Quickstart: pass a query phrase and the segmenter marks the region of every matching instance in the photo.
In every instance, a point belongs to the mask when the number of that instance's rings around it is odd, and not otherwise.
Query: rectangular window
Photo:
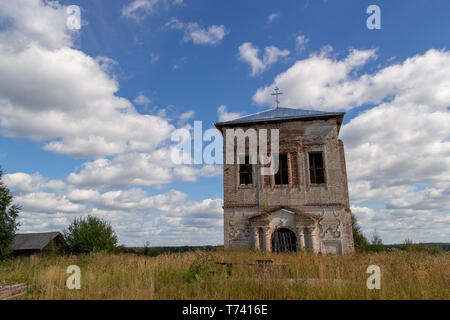
[[[275,175],[275,185],[285,185],[289,184],[288,176],[288,158],[287,154],[283,153],[285,154],[279,154],[279,169],[278,171]]]
[[[313,153],[309,153],[309,160],[310,180],[311,184],[324,184],[325,182],[325,171],[323,159],[323,153],[321,152],[311,152]]]
[[[252,185],[252,166],[250,163],[249,158],[247,155],[245,158],[245,163],[239,165],[239,174],[240,182],[238,182],[242,185]]]

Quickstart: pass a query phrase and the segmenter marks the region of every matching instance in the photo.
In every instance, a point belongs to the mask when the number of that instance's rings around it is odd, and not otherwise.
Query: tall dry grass
[[[0,282],[24,282],[30,284],[30,289],[26,299],[450,299],[450,253],[431,254],[424,252],[406,252],[402,251],[385,253],[359,254],[346,256],[299,254],[273,254],[249,251],[221,251],[212,252],[172,254],[149,257],[126,254],[113,255],[100,253],[82,256],[53,257],[35,256],[11,260],[0,263]],[[66,285],[66,270],[69,265],[77,265],[82,269],[81,290],[67,290]],[[368,266],[374,264],[380,266],[382,274],[381,290],[367,290],[366,283],[368,276],[365,272]],[[276,263],[286,263],[290,265],[285,272],[280,268],[274,268],[273,272],[260,275],[256,266],[249,266],[248,263],[254,263],[259,259],[272,259]],[[227,277],[226,268],[213,264],[218,261],[235,263],[231,277]]]

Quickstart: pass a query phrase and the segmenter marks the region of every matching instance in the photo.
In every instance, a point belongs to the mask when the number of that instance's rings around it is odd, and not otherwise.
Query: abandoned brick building
[[[247,247],[270,251],[300,251],[304,250],[316,253],[330,253],[345,254],[354,252],[351,218],[343,142],[338,137],[343,118],[345,113],[337,113],[285,108],[277,108],[233,120],[215,124],[224,137],[224,164],[223,169],[224,191],[224,243],[226,248]],[[262,129],[279,129],[279,171],[273,175],[261,175],[262,164],[258,163],[250,165],[248,156],[238,164],[227,164],[225,160],[226,156],[226,129],[242,129],[245,133],[250,127],[258,132]],[[245,153],[248,155],[248,144]]]

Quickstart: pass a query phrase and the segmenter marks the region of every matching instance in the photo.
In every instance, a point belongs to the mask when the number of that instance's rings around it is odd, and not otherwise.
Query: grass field
[[[450,252],[437,253],[401,251],[350,255],[346,256],[299,254],[270,254],[261,252],[217,250],[213,252],[192,252],[162,255],[155,257],[148,257],[131,254],[105,254],[99,253],[81,256],[36,256],[7,260],[0,263],[0,282],[24,282],[30,285],[28,294],[24,299],[446,299],[450,299]],[[257,267],[248,265],[259,259],[272,259],[276,263],[289,263],[286,271],[276,267],[271,274],[259,275]],[[67,290],[66,281],[69,276],[66,272],[68,265],[78,265],[81,269],[81,290]],[[368,266],[375,264],[381,268],[381,290],[368,290],[366,284],[368,276],[366,270]],[[213,262],[235,262],[231,278],[227,276],[226,269]]]

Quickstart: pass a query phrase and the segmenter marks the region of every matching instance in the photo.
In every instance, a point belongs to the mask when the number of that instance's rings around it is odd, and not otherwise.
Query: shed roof
[[[228,125],[235,125],[249,123],[286,120],[303,119],[322,117],[343,117],[345,114],[345,112],[328,112],[312,110],[298,109],[279,107],[249,115],[232,120],[223,122],[219,122],[215,123],[215,127],[220,127]]]
[[[13,250],[41,250],[45,248],[49,243],[51,241],[61,234],[60,232],[49,232],[45,233],[36,233],[16,234],[14,240],[13,246]]]

